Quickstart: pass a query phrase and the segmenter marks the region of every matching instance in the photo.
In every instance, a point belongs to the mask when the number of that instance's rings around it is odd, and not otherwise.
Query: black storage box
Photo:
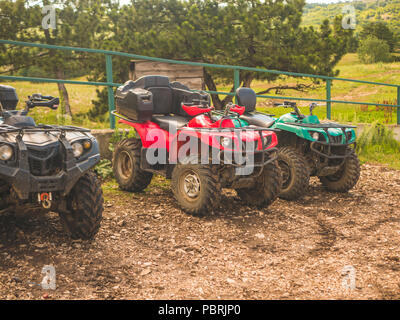
[[[132,88],[129,82],[118,88],[115,96],[116,98],[116,112],[132,120],[141,122],[150,121],[152,117],[153,113],[153,96],[151,92],[141,88]]]
[[[18,103],[18,96],[17,96],[15,88],[5,85],[0,85],[0,102],[4,110],[15,110]]]

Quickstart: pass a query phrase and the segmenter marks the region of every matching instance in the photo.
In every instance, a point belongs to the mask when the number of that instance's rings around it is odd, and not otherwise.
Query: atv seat
[[[181,128],[188,124],[189,120],[189,119],[182,116],[174,115],[153,115],[152,120],[159,125],[161,129],[163,129],[167,131],[176,131]]]
[[[3,123],[8,125],[20,128],[30,127],[34,127],[37,125],[36,124],[33,118],[28,116],[24,116],[14,115],[13,116],[5,118]]]
[[[274,124],[275,120],[271,117],[265,114],[256,112],[255,108],[256,106],[256,98],[257,100],[256,93],[251,88],[241,87],[243,88],[238,88],[236,92],[236,96],[238,100],[238,105],[245,107],[245,113],[239,117],[252,125],[269,128]]]
[[[249,123],[251,125],[268,128],[272,126],[276,120],[265,114],[261,113],[254,112],[252,113],[246,113],[239,117]]]
[[[257,96],[256,98],[256,93],[251,88],[241,87],[236,90],[237,104],[240,106],[245,107],[245,113],[255,112],[253,111],[255,111]]]

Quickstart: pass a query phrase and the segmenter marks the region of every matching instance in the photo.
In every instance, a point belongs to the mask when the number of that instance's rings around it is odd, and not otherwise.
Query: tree
[[[333,27],[325,20],[319,30],[300,27],[304,0],[229,0],[225,1],[213,0],[132,0],[130,5],[124,6],[110,16],[109,35],[103,42],[103,48],[165,58],[181,59],[218,64],[238,65],[287,71],[328,75],[335,75],[334,67],[346,51],[348,39],[352,36],[352,31],[341,28],[341,20],[335,19]],[[216,91],[217,82],[232,83],[233,75],[232,70],[206,68],[205,80],[208,90]],[[253,79],[274,80],[278,75],[266,73],[241,72],[241,86],[250,86]],[[123,82],[127,79],[119,76],[127,76],[127,61],[120,65],[122,59],[113,58],[114,81]],[[232,99],[231,95],[221,100],[217,95],[213,95],[213,103],[219,109]],[[99,68],[93,74],[93,79],[104,80],[104,62],[100,61]]]
[[[359,37],[361,40],[365,40],[371,36],[384,41],[389,45],[389,52],[393,52],[394,49],[396,44],[396,39],[394,34],[385,22],[381,21],[377,22],[370,22],[363,25],[362,29],[360,32]]]
[[[0,3],[0,12],[7,22],[1,25],[0,34],[2,38],[55,45],[83,47],[96,47],[101,37],[100,29],[105,21],[104,17],[113,1],[90,0],[44,0],[40,3],[32,4],[28,1],[18,0],[14,1],[4,0]],[[34,65],[38,66],[47,73],[49,78],[66,79],[66,74],[72,71],[81,70],[83,75],[89,71],[88,64],[90,56],[84,53],[56,50],[46,50],[35,48],[2,46],[0,54],[0,63],[12,66],[11,72]],[[42,28],[42,21],[44,17],[41,9],[46,5],[53,5],[56,9],[56,29]],[[61,82],[58,86],[61,100],[61,107],[65,114],[72,116],[67,89]]]
[[[360,60],[364,63],[389,62],[391,59],[390,48],[386,41],[377,38],[372,35],[361,42],[357,52]]]

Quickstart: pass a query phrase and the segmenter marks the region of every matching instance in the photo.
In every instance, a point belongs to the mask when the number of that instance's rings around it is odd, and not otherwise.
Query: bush
[[[362,132],[359,136],[357,140],[357,152],[362,155],[367,155],[373,153],[378,153],[382,155],[389,154],[400,154],[400,142],[395,139],[393,130],[375,121],[372,125],[366,126]]]
[[[357,51],[360,61],[364,63],[388,62],[390,62],[392,59],[389,46],[386,41],[378,39],[375,37],[371,36],[362,41],[361,41]]]

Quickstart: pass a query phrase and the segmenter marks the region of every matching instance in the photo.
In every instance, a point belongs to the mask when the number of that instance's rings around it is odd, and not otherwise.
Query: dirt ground
[[[168,187],[157,184],[144,193],[135,195],[117,191],[117,186],[107,189],[104,219],[101,230],[94,241],[72,241],[64,234],[57,214],[30,216],[23,219],[8,215],[0,216],[0,299],[400,299],[400,172],[380,166],[364,165],[360,182],[350,194],[336,194],[325,191],[317,180],[313,180],[308,195],[303,200],[294,202],[278,200],[269,209],[259,210],[242,205],[233,191],[224,192],[219,214],[208,218],[200,218],[187,215],[178,208]],[[44,276],[41,272],[44,265],[53,265],[56,270],[57,290],[44,290],[31,282],[40,283]],[[341,282],[347,279],[342,273],[345,266],[353,266],[355,273],[355,289],[346,289]]]

